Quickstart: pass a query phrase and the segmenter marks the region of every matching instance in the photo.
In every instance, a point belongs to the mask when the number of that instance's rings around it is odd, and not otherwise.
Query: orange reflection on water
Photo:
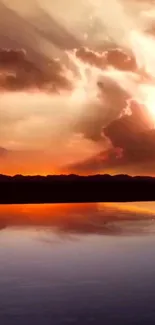
[[[144,203],[107,203],[77,204],[48,204],[8,205],[0,205],[0,229],[13,226],[20,226],[25,227],[29,226],[34,227],[52,227],[60,231],[82,233],[101,233],[105,232],[105,228],[108,223],[116,221],[129,220],[129,221],[134,220],[155,219],[155,203],[152,202]]]
[[[97,204],[38,204],[21,204],[17,205],[0,205],[0,225],[1,229],[8,226],[45,226],[50,227],[48,226],[56,227],[60,229],[66,227],[73,228],[80,224],[84,225],[83,224],[85,219],[87,221],[91,215],[96,216],[98,211]]]
[[[123,211],[127,213],[128,211],[129,213],[132,212],[138,214],[145,214],[143,213],[150,214],[155,214],[155,202],[128,202],[126,203],[106,203],[106,207],[108,208],[109,207],[110,209]],[[105,206],[105,203],[98,203],[98,208],[102,210]]]

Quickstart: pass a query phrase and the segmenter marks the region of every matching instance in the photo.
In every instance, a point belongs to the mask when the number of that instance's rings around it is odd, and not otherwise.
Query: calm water
[[[107,325],[115,324],[124,325],[155,324],[155,203],[136,203],[132,204],[91,204],[69,205],[36,205],[0,206],[0,325],[24,325],[91,324]]]

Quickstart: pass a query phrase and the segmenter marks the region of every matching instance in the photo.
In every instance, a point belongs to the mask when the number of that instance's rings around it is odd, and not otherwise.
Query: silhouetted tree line
[[[59,175],[37,176],[28,176],[16,175],[12,177],[10,176],[0,175],[0,203],[58,203],[81,202],[116,202],[139,201],[155,201],[155,178],[138,176],[133,177],[126,175],[118,175],[114,176],[106,175],[81,176],[75,175]]]

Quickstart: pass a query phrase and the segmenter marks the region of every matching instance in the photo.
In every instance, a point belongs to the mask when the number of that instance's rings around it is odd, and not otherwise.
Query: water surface
[[[154,306],[155,294],[155,202],[149,203],[98,204],[20,205],[0,205],[0,325],[26,325],[89,324],[123,324],[155,324],[155,310]]]

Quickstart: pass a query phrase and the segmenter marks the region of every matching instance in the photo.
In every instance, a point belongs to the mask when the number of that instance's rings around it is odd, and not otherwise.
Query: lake
[[[0,325],[42,325],[77,324],[84,325],[91,324],[104,325],[115,324],[124,325],[155,324],[155,309],[154,305],[155,297],[155,202],[145,203],[126,203],[70,204],[40,205],[0,205]]]

